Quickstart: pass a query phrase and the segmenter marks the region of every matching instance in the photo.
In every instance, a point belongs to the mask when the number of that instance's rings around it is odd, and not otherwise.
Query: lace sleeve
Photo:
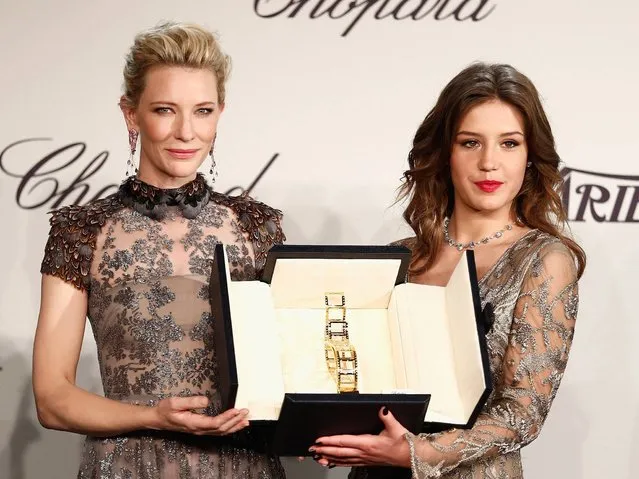
[[[476,461],[516,450],[533,441],[539,434],[562,378],[572,341],[578,305],[578,294],[576,270],[573,258],[568,249],[559,242],[545,247],[536,255],[523,282],[514,311],[508,346],[505,352],[500,376],[496,385],[494,399],[488,404],[471,429],[446,431],[439,434],[406,435],[410,447],[413,477],[419,479],[439,476],[460,466],[469,465]]]
[[[239,196],[229,196],[217,194],[216,201],[233,209],[237,215],[240,227],[247,236],[252,245],[255,259],[255,268],[258,273],[263,269],[268,251],[275,244],[282,244],[287,240],[282,228],[282,212],[254,199],[247,194]]]
[[[57,277],[81,290],[87,290],[89,281],[89,271],[93,255],[92,242],[92,235],[87,235],[83,224],[76,220],[83,210],[79,207],[65,207],[53,212],[50,221],[50,229],[40,270],[41,273]]]
[[[40,273],[57,277],[81,290],[89,290],[91,264],[93,259],[97,236],[108,218],[121,207],[114,194],[104,199],[98,200],[84,206],[66,206],[52,212],[50,223],[50,230],[41,266]]]

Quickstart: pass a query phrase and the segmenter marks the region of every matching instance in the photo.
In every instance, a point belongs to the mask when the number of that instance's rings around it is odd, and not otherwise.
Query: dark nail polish
[[[316,442],[312,445],[317,446],[322,446],[322,443],[320,442]]]
[[[318,460],[322,457],[318,454],[314,454],[313,457],[313,459],[317,461]]]
[[[384,416],[388,415],[389,410],[388,409],[387,407],[384,407],[382,411],[382,412]]]
[[[310,449],[309,447],[309,452],[312,453],[316,452],[315,451],[315,450],[312,446]]]
[[[328,468],[331,469],[337,466],[334,464],[330,464],[329,463]]]

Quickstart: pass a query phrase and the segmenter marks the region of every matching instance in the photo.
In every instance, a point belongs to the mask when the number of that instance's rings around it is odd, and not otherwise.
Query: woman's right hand
[[[40,312],[34,343],[32,380],[39,422],[46,428],[71,432],[96,437],[111,437],[147,429],[170,430],[201,435],[224,435],[234,433],[248,425],[248,411],[228,410],[214,418],[193,411],[207,406],[209,402],[206,396],[177,397],[161,400],[156,406],[141,406],[103,397],[78,387],[75,382],[85,329],[88,304],[88,293],[55,276],[43,274],[42,279]]]
[[[199,435],[224,436],[241,430],[249,425],[247,409],[230,409],[216,416],[209,416],[192,412],[196,409],[204,408],[210,403],[206,396],[193,396],[191,397],[174,397],[163,399],[152,409],[155,414],[155,427],[159,429],[175,431]]]

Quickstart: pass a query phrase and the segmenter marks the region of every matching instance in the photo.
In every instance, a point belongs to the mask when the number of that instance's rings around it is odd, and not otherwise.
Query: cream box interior
[[[360,393],[422,393],[432,395],[425,421],[463,426],[468,422],[488,388],[487,364],[482,335],[477,322],[478,300],[473,257],[465,252],[446,288],[409,283],[396,284],[401,264],[401,259],[380,259],[354,258],[280,257],[275,260],[269,284],[262,281],[230,281],[228,261],[224,252],[226,281],[237,381],[236,408],[249,408],[251,420],[277,421],[285,393],[337,393],[336,384],[327,367],[324,354],[325,294],[329,292],[344,292],[350,341],[356,350],[358,359],[358,388]]]

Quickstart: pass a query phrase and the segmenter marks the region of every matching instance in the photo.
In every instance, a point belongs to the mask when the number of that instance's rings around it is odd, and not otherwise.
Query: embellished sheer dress
[[[204,414],[220,414],[220,400],[216,388],[216,357],[212,342],[214,323],[208,301],[208,283],[215,244],[224,243],[230,264],[232,280],[255,280],[264,264],[266,253],[272,245],[285,241],[280,225],[281,213],[247,196],[231,197],[213,192],[199,174],[195,180],[178,189],[162,190],[132,178],[124,182],[117,193],[84,206],[69,206],[54,212],[41,272],[58,277],[88,293],[88,316],[96,342],[104,392],[109,399],[140,405],[154,405],[160,399],[175,396],[207,395],[211,402]],[[167,432],[153,433],[142,432],[109,438],[86,437],[78,478],[160,479],[165,478],[193,479],[198,478],[284,478],[284,473],[278,459],[263,452],[265,443],[258,431],[246,429],[233,435],[223,437],[195,436]]]
[[[533,229],[511,245],[479,282],[482,309],[489,302],[494,310],[493,326],[487,335],[488,352],[494,390],[473,428],[465,430],[450,430],[435,434],[407,435],[411,454],[412,470],[380,468],[353,468],[350,479],[411,477],[418,479],[434,478],[457,479],[523,479],[520,449],[539,435],[563,376],[572,342],[578,306],[577,272],[573,255],[558,239]],[[412,249],[415,242],[413,238],[399,242]]]

